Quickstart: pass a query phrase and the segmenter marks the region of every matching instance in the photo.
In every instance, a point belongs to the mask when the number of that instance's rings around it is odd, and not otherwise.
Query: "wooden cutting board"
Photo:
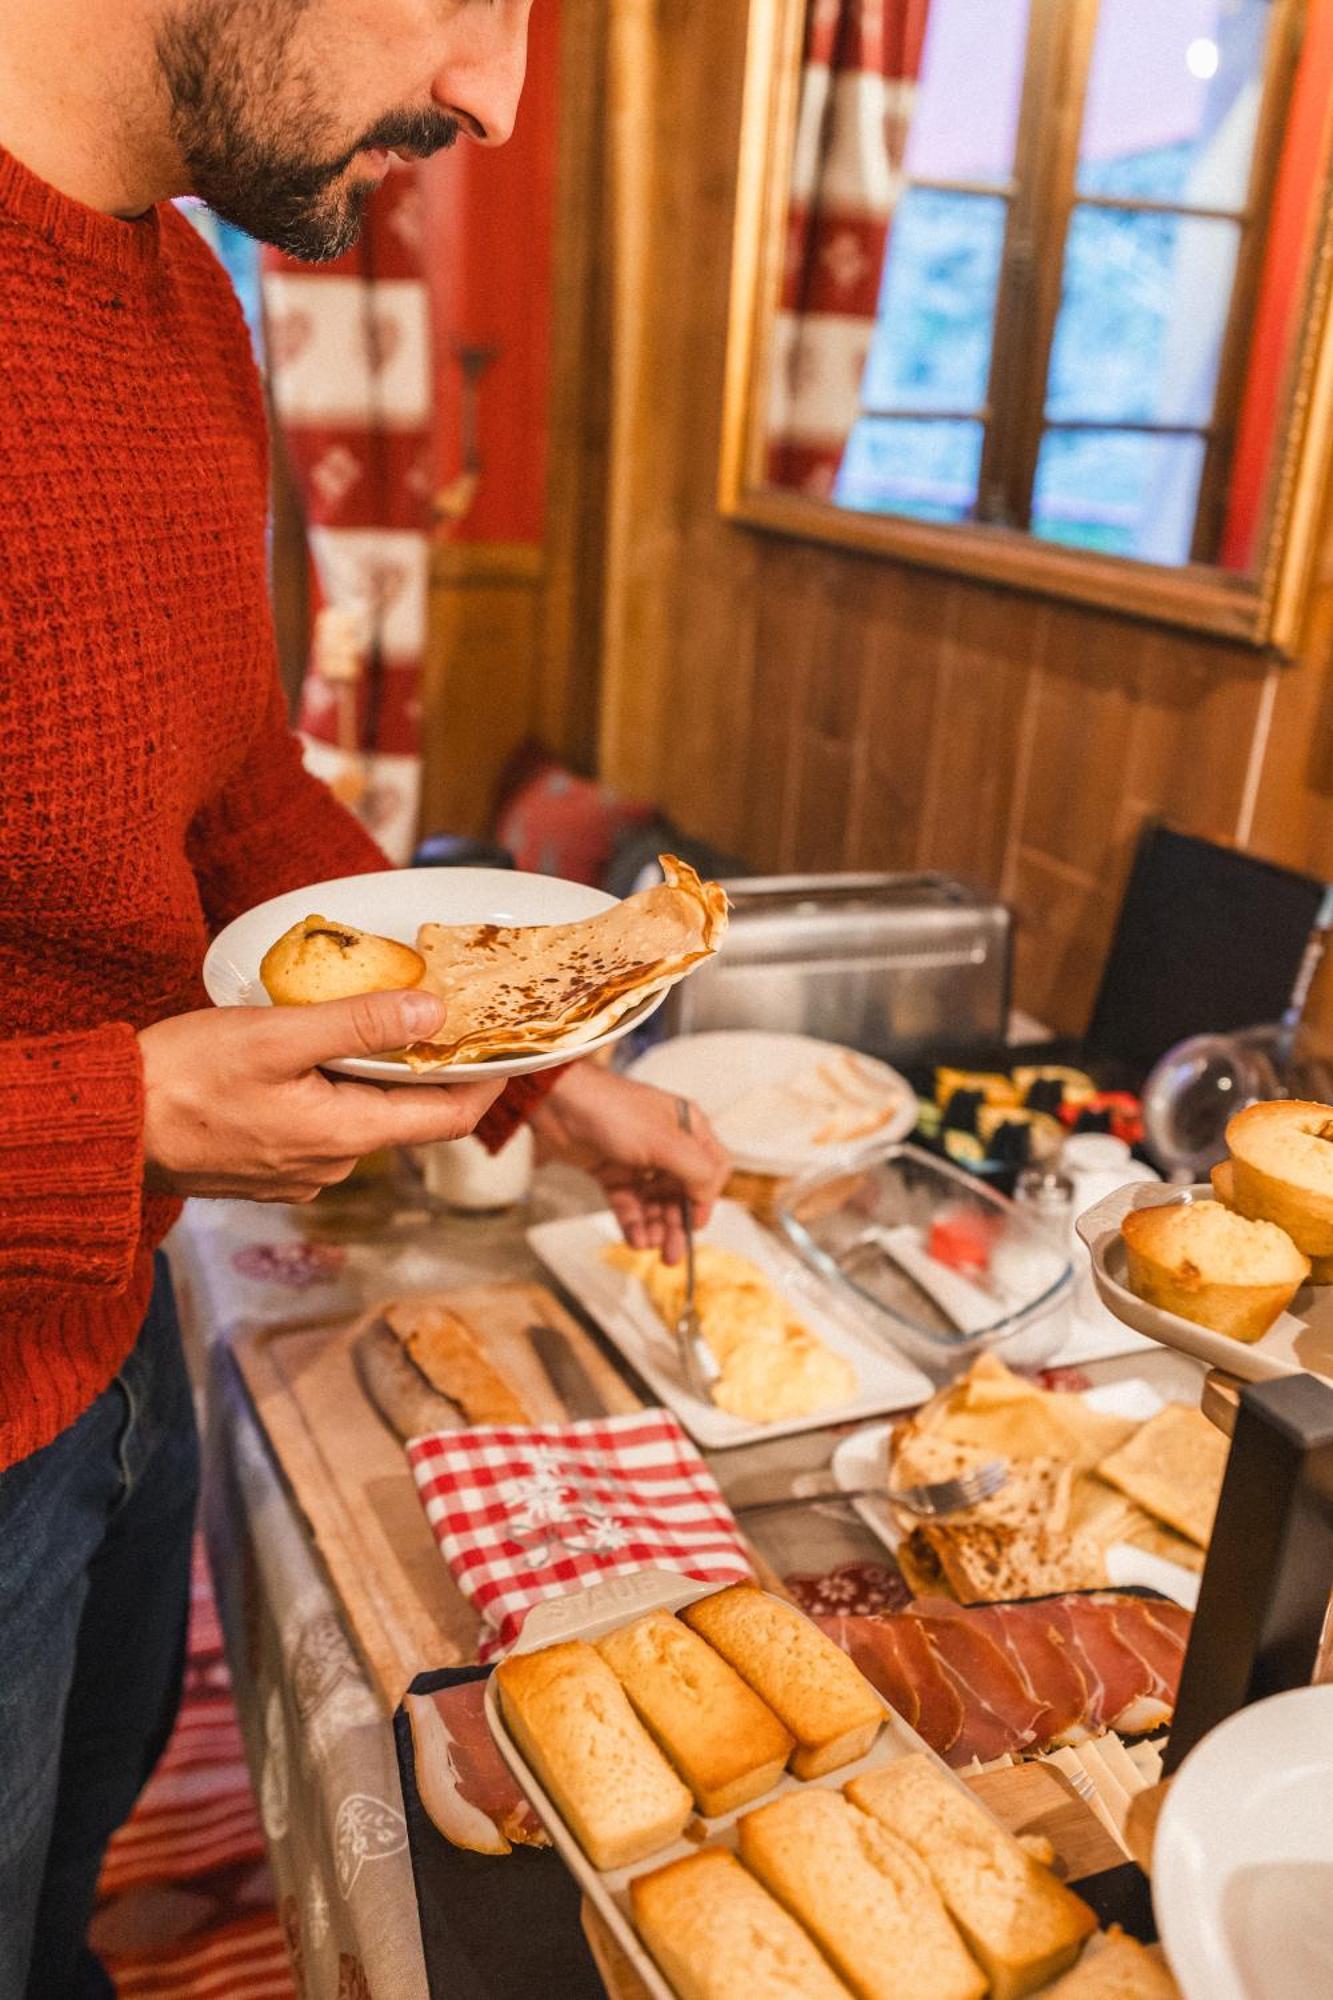
[[[401,1440],[368,1399],[356,1361],[357,1344],[380,1313],[380,1308],[349,1324],[279,1326],[265,1329],[238,1343],[233,1352],[260,1421],[330,1576],[334,1590],[388,1715],[415,1674],[422,1670],[463,1664],[475,1659],[479,1620],[451,1579],[422,1509]],[[529,1283],[477,1285],[438,1295],[486,1343],[489,1333],[502,1345],[538,1322],[555,1328],[610,1412],[638,1409],[640,1400],[589,1335],[544,1287]]]

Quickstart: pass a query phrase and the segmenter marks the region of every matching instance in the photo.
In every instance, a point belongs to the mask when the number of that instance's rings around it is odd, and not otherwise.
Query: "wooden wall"
[[[716,504],[731,229],[746,13],[736,0],[591,0],[566,14],[587,46],[600,12],[610,68],[603,88],[581,88],[567,61],[562,206],[566,249],[581,244],[586,283],[576,346],[557,337],[557,383],[564,382],[565,434],[556,433],[551,504],[564,540],[548,550],[551,588],[583,609],[558,636],[570,676],[599,660],[598,761],[604,778],[656,799],[688,830],[774,869],[938,867],[956,871],[1006,896],[1019,912],[1018,1001],[1062,1030],[1084,1025],[1136,831],[1144,813],[1302,865],[1333,871],[1333,693],[1327,668],[1333,632],[1333,577],[1323,577],[1300,667],[1281,669],[1243,649],[850,553],[819,549],[725,523]],[[568,526],[569,480],[606,533],[580,539]],[[585,398],[603,395],[600,434],[590,442]]]

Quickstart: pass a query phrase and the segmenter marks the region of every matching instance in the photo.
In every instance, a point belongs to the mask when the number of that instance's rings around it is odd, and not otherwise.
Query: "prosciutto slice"
[[[408,1694],[403,1698],[412,1733],[418,1791],[426,1812],[443,1836],[456,1846],[491,1855],[507,1854],[514,1845],[548,1845],[546,1834],[493,1742],[483,1709],[485,1682],[481,1679],[440,1689],[431,1694]]]
[[[1045,1704],[1034,1695],[1029,1678],[1019,1673],[1007,1647],[998,1642],[986,1622],[971,1617],[967,1609],[948,1600],[923,1599],[904,1616],[921,1624],[929,1645],[963,1702],[964,1722],[950,1753],[962,1763],[977,1758],[984,1762],[1007,1753],[1015,1733],[1031,1739]]]
[[[876,1688],[946,1761],[958,1768],[973,1760],[1040,1751],[1111,1728],[1132,1736],[1170,1720],[1190,1623],[1189,1613],[1164,1601],[1101,1592],[970,1608],[926,1597],[900,1613],[822,1616],[817,1621],[854,1660]]]

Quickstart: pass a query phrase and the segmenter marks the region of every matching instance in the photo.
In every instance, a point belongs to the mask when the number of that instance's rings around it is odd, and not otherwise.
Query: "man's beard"
[[[328,115],[318,105],[313,79],[289,63],[289,43],[307,0],[185,0],[164,22],[157,39],[157,57],[170,104],[173,136],[190,171],[191,191],[222,218],[299,259],[318,263],[339,257],[357,240],[374,180],[340,182],[357,153],[377,146],[423,157],[452,144],[460,133],[457,120],[439,111],[390,113],[350,144],[340,143]]]

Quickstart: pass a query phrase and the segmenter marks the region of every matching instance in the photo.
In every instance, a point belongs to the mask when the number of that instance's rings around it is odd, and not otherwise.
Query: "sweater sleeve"
[[[143,1169],[143,1089],[140,1053],[134,1030],[127,1024],[111,1024],[84,1032],[0,1041],[0,1302],[21,1303],[37,1284],[116,1293],[130,1281],[140,1234]]]
[[[288,725],[285,699],[275,668],[264,721],[241,765],[196,817],[189,830],[187,850],[210,924],[216,929],[263,901],[304,885],[346,875],[373,872],[390,866],[382,850],[322,781],[305,769],[299,742]]]

